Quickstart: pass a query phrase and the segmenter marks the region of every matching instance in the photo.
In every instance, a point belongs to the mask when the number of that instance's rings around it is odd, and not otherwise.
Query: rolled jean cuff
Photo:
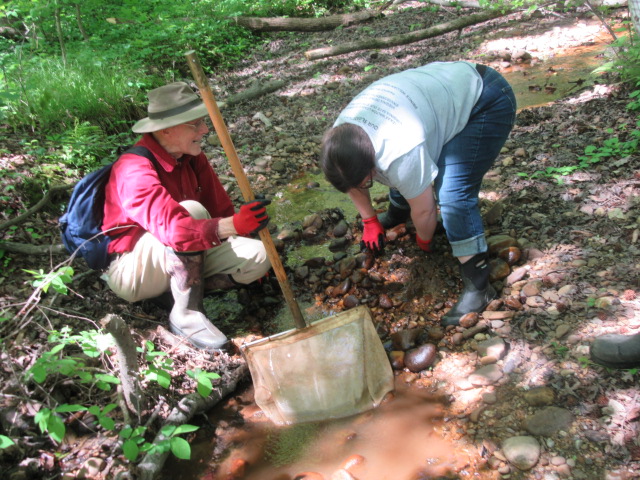
[[[450,242],[452,249],[454,257],[472,256],[482,252],[486,252],[488,248],[485,235],[483,234],[467,239],[455,242]]]

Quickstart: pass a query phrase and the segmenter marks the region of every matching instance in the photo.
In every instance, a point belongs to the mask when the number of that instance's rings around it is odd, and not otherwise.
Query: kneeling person
[[[170,290],[175,302],[169,317],[171,332],[185,337],[196,347],[209,350],[223,350],[229,340],[204,314],[203,297],[206,287],[217,288],[250,283],[264,276],[271,267],[263,244],[260,240],[248,238],[266,226],[269,220],[265,207],[268,202],[257,200],[244,205],[236,213],[231,201],[201,148],[202,140],[209,130],[205,120],[206,106],[186,83],[176,82],[149,91],[148,117],[137,122],[132,128],[134,132],[144,134],[135,145],[145,147],[154,155],[155,161],[130,153],[123,154],[114,165],[105,192],[103,231],[112,238],[109,247],[111,262],[105,274],[109,287],[120,297],[131,302],[157,297]]]

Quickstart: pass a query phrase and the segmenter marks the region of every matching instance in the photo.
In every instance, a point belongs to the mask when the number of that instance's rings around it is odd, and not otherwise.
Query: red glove
[[[375,254],[382,253],[384,246],[385,232],[384,228],[381,224],[376,215],[375,216],[363,220],[364,228],[361,244],[362,249],[368,248]]]
[[[416,242],[420,249],[428,253],[432,252],[431,244],[432,240],[422,240],[416,232]]]
[[[245,236],[252,235],[264,228],[269,223],[269,218],[266,209],[266,205],[270,204],[270,200],[254,200],[244,204],[240,207],[240,211],[233,216],[233,224],[238,235]]]

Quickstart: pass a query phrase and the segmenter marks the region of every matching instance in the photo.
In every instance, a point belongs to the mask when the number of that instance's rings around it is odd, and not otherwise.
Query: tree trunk
[[[84,40],[85,41],[89,41],[89,38],[84,28],[82,20],[80,8],[80,4],[76,3],[75,5],[76,19],[78,26]]]
[[[344,14],[315,18],[294,18],[282,17],[270,18],[248,17],[233,17],[233,20],[239,25],[254,31],[262,32],[271,31],[299,31],[308,32],[332,30],[341,26],[348,26],[355,23],[360,23],[377,16],[393,2],[387,2],[379,8],[375,10],[367,10],[350,14]]]
[[[309,60],[314,60],[357,51],[371,49],[385,48],[407,44],[434,37],[469,26],[509,14],[512,10],[504,11],[492,10],[471,15],[425,29],[411,32],[405,34],[388,37],[367,39],[363,41],[346,43],[341,45],[316,49],[305,52],[305,57]]]
[[[629,14],[637,34],[640,35],[640,0],[628,0]]]
[[[54,13],[56,29],[58,40],[60,46],[63,65],[66,65],[66,51],[62,31],[60,15],[60,9],[56,8]]]

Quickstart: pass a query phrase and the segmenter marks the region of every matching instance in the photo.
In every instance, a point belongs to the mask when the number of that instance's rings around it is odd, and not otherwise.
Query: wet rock
[[[378,304],[381,308],[385,309],[389,309],[393,307],[393,303],[390,297],[387,295],[383,293],[378,298]]]
[[[543,297],[539,296],[531,296],[526,298],[526,300],[525,304],[530,307],[535,308],[540,308],[544,307],[546,303]]]
[[[486,386],[494,384],[502,378],[503,374],[501,369],[495,364],[490,365],[482,366],[469,376],[468,379],[471,384],[478,386]]]
[[[513,270],[506,278],[504,283],[508,286],[512,285],[521,280],[527,275],[528,271],[527,267],[521,267]]]
[[[538,462],[540,457],[541,449],[540,445],[534,437],[528,436],[511,437],[505,440],[502,445],[502,451],[507,460],[516,467],[521,470],[529,470],[535,466]]]
[[[294,274],[297,280],[303,280],[308,277],[309,273],[309,267],[305,266],[300,266],[295,269]]]
[[[350,309],[355,307],[359,305],[360,303],[359,299],[354,295],[347,295],[343,300],[343,304],[346,309]]]
[[[433,340],[436,342],[444,338],[445,336],[445,331],[443,328],[439,327],[434,327],[429,329],[427,334],[429,339]]]
[[[366,274],[360,270],[356,270],[351,274],[350,278],[354,284],[359,284],[366,278]]]
[[[302,238],[306,240],[310,240],[314,238],[318,235],[318,228],[316,227],[311,226],[304,229],[302,233]]]
[[[537,280],[537,279],[526,283],[521,290],[521,292],[525,297],[537,296],[541,294],[542,284],[542,280]]]
[[[555,392],[551,387],[535,387],[527,391],[525,391],[523,396],[526,403],[531,406],[536,407],[546,406],[554,404],[555,399]]]
[[[509,276],[511,269],[508,263],[498,257],[489,261],[490,270],[489,279],[490,282],[494,282],[498,280],[501,280]]]
[[[459,319],[459,323],[461,327],[466,328],[470,328],[474,326],[478,323],[479,319],[479,314],[475,312],[471,312],[464,315]]]
[[[506,343],[502,338],[498,337],[494,337],[484,341],[478,343],[476,347],[477,351],[480,356],[491,356],[499,359],[503,358],[506,353]]]
[[[365,252],[360,254],[356,256],[356,264],[357,268],[362,268],[368,270],[372,267],[375,261],[375,257],[369,252]]]
[[[292,229],[288,228],[283,228],[277,236],[277,240],[278,239],[285,242],[293,241],[297,240],[298,236],[298,232]]]
[[[522,255],[521,251],[518,247],[513,246],[502,249],[498,253],[498,257],[503,260],[509,265],[512,266],[519,261]]]
[[[423,370],[432,365],[436,358],[436,347],[432,344],[428,343],[410,350],[405,353],[404,360],[405,365],[410,371],[415,373]]]
[[[484,218],[488,225],[497,225],[501,221],[504,208],[503,203],[497,202],[484,214]]]
[[[550,406],[541,410],[525,420],[525,429],[533,435],[542,436],[551,436],[561,430],[567,431],[574,419],[573,414],[569,411],[560,407]]]
[[[334,298],[341,296],[343,296],[347,294],[351,288],[351,280],[348,278],[332,289],[330,296]]]
[[[512,309],[517,311],[522,310],[523,306],[519,299],[517,297],[511,296],[504,299],[504,304],[508,307]]]
[[[405,351],[409,349],[415,345],[417,339],[420,335],[423,329],[405,329],[397,332],[391,335],[392,344],[395,349]]]
[[[339,273],[341,278],[346,278],[351,275],[356,267],[356,259],[353,257],[347,257],[338,262],[337,269]]]
[[[347,238],[343,237],[341,238],[336,238],[331,241],[328,248],[331,252],[344,251],[348,246],[349,242]]]
[[[337,225],[333,228],[332,234],[336,237],[342,237],[346,234],[348,230],[348,226],[345,220],[340,220]]]
[[[302,223],[302,228],[305,229],[310,227],[314,227],[317,230],[323,227],[323,221],[320,215],[316,213],[309,215],[305,216]]]
[[[562,287],[557,292],[560,297],[566,296],[570,296],[575,295],[578,291],[578,287],[575,285],[566,285]]]
[[[559,339],[563,337],[571,331],[571,326],[563,323],[557,326],[556,329],[555,333],[555,337]]]
[[[454,345],[461,345],[464,341],[464,337],[462,333],[461,332],[457,332],[453,334],[451,340]]]
[[[513,238],[507,235],[495,235],[487,237],[487,241],[488,249],[489,253],[496,255],[501,250],[513,246],[517,246],[517,241]]]
[[[401,370],[405,368],[405,361],[404,363],[405,351],[394,350],[389,353],[390,364],[394,370]]]
[[[304,265],[310,268],[319,268],[325,265],[325,259],[322,257],[312,257],[314,258],[307,259],[304,263]]]

